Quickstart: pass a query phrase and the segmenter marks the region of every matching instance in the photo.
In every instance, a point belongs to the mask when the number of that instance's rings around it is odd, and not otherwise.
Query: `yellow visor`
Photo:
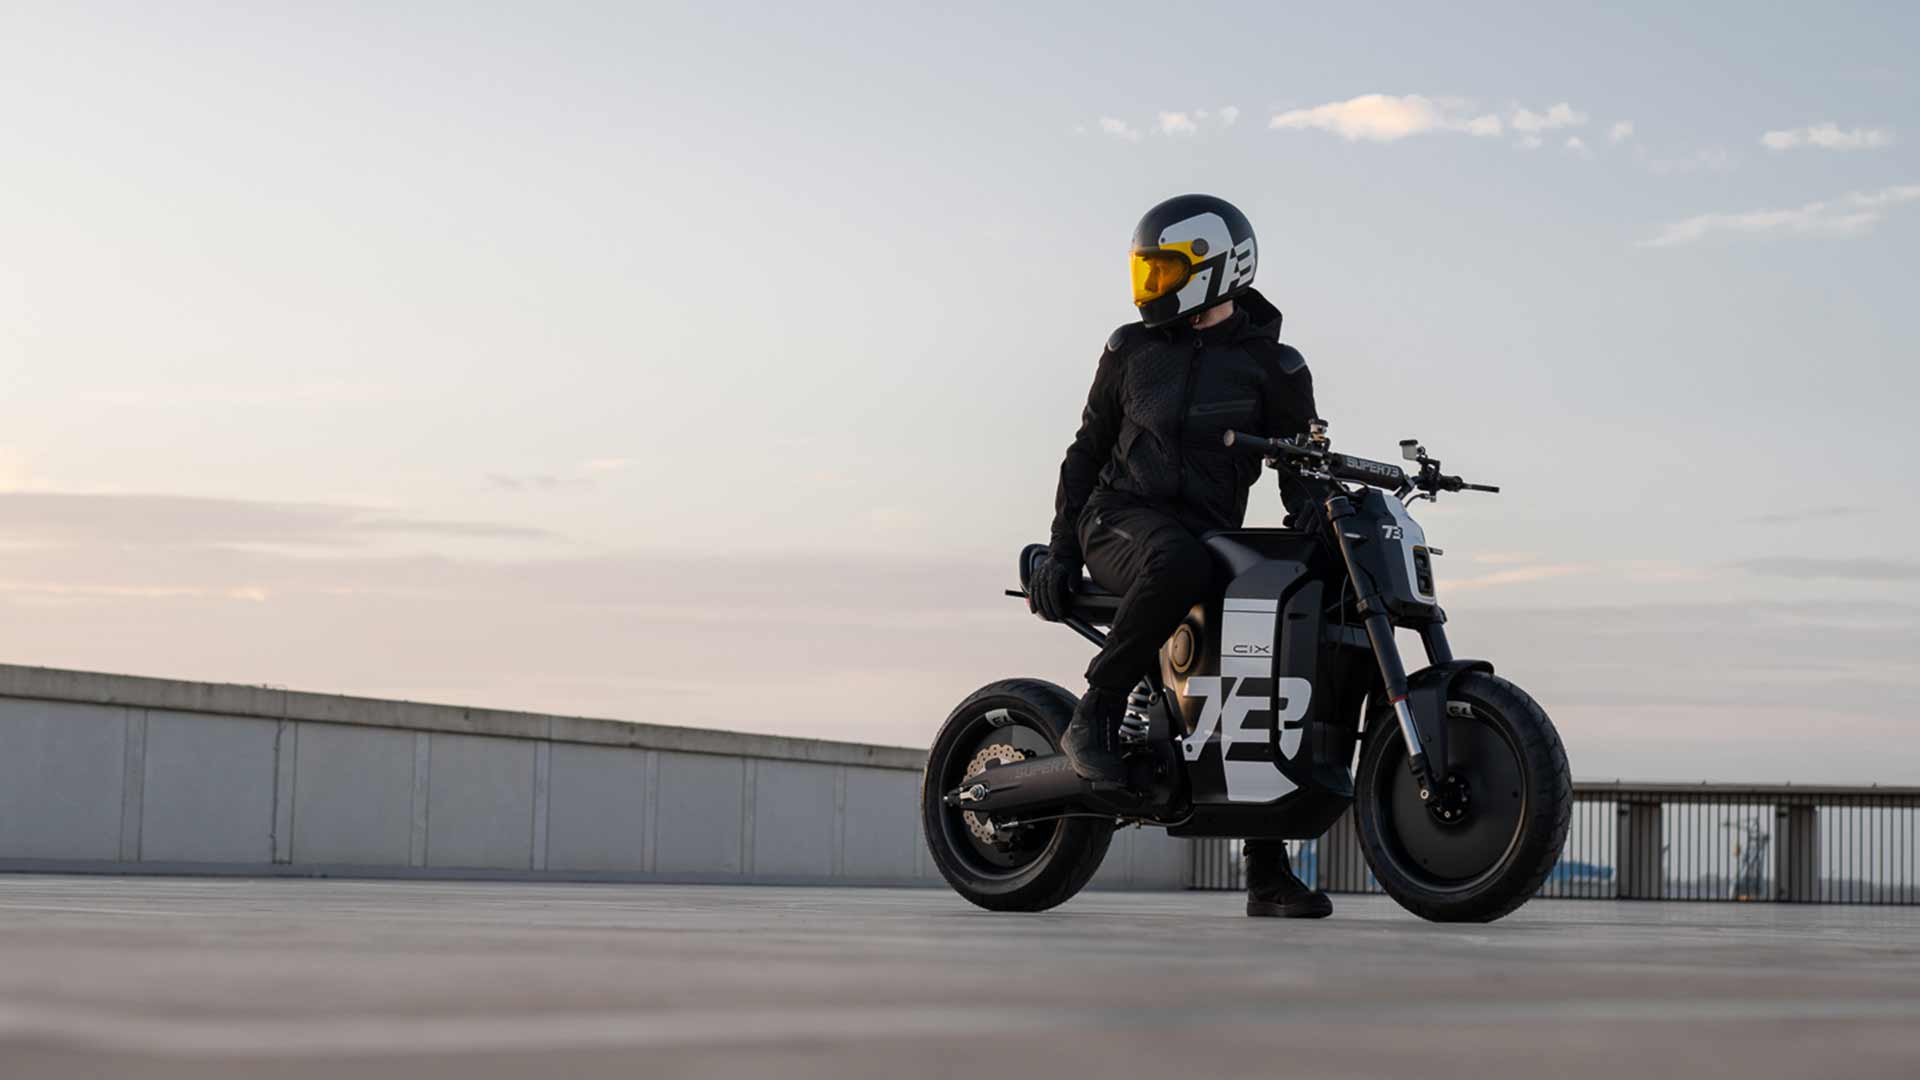
[[[1191,276],[1192,264],[1185,253],[1173,250],[1159,249],[1131,252],[1131,263],[1134,303],[1138,306],[1175,292],[1185,285]]]

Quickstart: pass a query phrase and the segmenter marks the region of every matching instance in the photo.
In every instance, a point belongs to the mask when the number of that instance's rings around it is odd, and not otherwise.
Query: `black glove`
[[[1324,504],[1336,491],[1332,484],[1324,481],[1292,476],[1282,472],[1280,489],[1283,499],[1289,510],[1284,520],[1286,526],[1304,533],[1318,542],[1321,547],[1338,557],[1340,548]]]
[[[1043,555],[1037,562],[1030,576],[1028,594],[1030,610],[1044,619],[1055,622],[1061,621],[1068,614],[1075,585],[1081,575],[1081,565],[1076,561]]]
[[[1316,542],[1319,547],[1336,558],[1340,558],[1340,548],[1331,523],[1327,518],[1323,507],[1307,507],[1298,513],[1287,515],[1283,522],[1286,527],[1300,531]]]

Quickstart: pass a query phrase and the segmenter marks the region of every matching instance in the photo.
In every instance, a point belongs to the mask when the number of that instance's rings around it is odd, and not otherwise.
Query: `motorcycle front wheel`
[[[1010,679],[989,684],[967,697],[947,718],[931,746],[921,788],[922,827],[933,862],[950,886],[965,899],[988,910],[1033,912],[1052,908],[1074,896],[1098,870],[1112,840],[1113,821],[1091,816],[1058,817],[1002,830],[983,816],[946,806],[943,796],[992,764],[1058,754],[1060,737],[1078,700],[1062,687],[1037,679]]]
[[[1572,787],[1564,746],[1546,713],[1529,695],[1509,681],[1485,672],[1469,672],[1456,679],[1448,693],[1448,737],[1451,774],[1433,786],[1432,798],[1423,801],[1409,768],[1404,737],[1385,702],[1373,704],[1355,788],[1356,825],[1365,857],[1381,887],[1406,909],[1432,922],[1490,922],[1512,912],[1534,895],[1559,859],[1571,821]]]

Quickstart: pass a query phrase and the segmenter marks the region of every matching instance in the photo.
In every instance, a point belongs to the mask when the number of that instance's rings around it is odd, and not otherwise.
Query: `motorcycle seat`
[[[1244,528],[1229,530],[1216,530],[1203,533],[1199,538],[1215,561],[1220,585],[1267,559],[1288,558],[1304,561],[1311,557],[1313,541],[1302,532],[1285,528]],[[1076,585],[1070,614],[1093,625],[1110,626],[1123,598],[1109,591],[1084,572]],[[1023,592],[1027,590],[1034,567],[1049,551],[1046,544],[1029,544],[1020,554],[1019,577]]]

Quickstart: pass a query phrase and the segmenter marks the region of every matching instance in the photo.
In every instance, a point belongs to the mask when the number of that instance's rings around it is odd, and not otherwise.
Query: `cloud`
[[[1920,670],[1906,662],[1920,643],[1920,606],[1893,603],[1791,602],[1668,603],[1521,607],[1479,606],[1465,613],[1450,605],[1450,614],[1503,642],[1501,652],[1488,651],[1505,670],[1537,669],[1543,682],[1530,690],[1554,699],[1615,697],[1639,703],[1816,704],[1824,693],[1828,707],[1872,707],[1876,701],[1909,696],[1920,687]],[[1709,687],[1698,678],[1701,669],[1720,673]],[[1689,656],[1689,663],[1674,664],[1672,656]]]
[[[1821,558],[1809,557],[1774,557],[1750,560],[1736,564],[1739,568],[1755,574],[1798,580],[1844,580],[1874,582],[1920,582],[1920,563],[1864,557]]]
[[[487,482],[497,489],[516,492],[530,490],[552,490],[561,486],[564,482],[561,477],[551,474],[513,474],[491,473],[487,475]]]
[[[1821,521],[1844,517],[1853,517],[1868,513],[1872,508],[1859,505],[1835,505],[1824,507],[1760,514],[1743,518],[1745,522],[1755,524],[1783,524],[1817,520]]]
[[[499,490],[513,492],[543,492],[592,486],[606,475],[627,470],[642,463],[637,459],[619,457],[592,458],[580,462],[573,471],[563,475],[554,473],[489,473],[486,478],[488,484]]]
[[[1434,99],[1417,94],[1400,96],[1369,94],[1343,101],[1278,113],[1271,118],[1269,128],[1284,130],[1322,130],[1352,141],[1390,142],[1415,135],[1439,132],[1453,132],[1481,136],[1499,135],[1504,127],[1498,115],[1470,116],[1460,100]]]
[[[1539,112],[1516,105],[1505,113],[1475,109],[1467,99],[1410,94],[1392,95],[1375,93],[1309,107],[1280,111],[1269,118],[1270,130],[1321,130],[1350,141],[1392,142],[1412,136],[1433,133],[1451,133],[1486,138],[1517,133],[1525,146],[1541,146],[1540,133],[1587,124],[1588,116],[1563,101]],[[1241,108],[1228,104],[1217,109],[1163,110],[1141,128],[1116,117],[1101,117],[1100,129],[1111,137],[1138,142],[1148,133],[1170,136],[1191,136],[1209,128],[1227,129],[1238,123]]]
[[[165,382],[157,385],[119,383],[85,388],[75,395],[77,401],[111,407],[130,407],[143,409],[262,408],[329,406],[348,406],[401,401],[413,396],[409,391],[391,386],[357,381],[272,381],[257,385]]]
[[[1845,130],[1830,122],[1802,128],[1767,131],[1761,137],[1759,142],[1770,150],[1779,151],[1801,148],[1813,148],[1844,151],[1885,148],[1894,144],[1893,132],[1887,129],[1873,128],[1856,128]]]
[[[1531,150],[1541,148],[1544,144],[1544,139],[1536,134],[1528,134],[1519,139],[1517,145],[1522,148]]]
[[[1470,561],[1480,564],[1491,565],[1510,565],[1537,562],[1540,556],[1533,552],[1509,552],[1494,551],[1478,553],[1470,556]]]
[[[269,591],[257,586],[238,586],[223,588],[189,585],[97,585],[32,582],[0,581],[0,594],[38,598],[75,599],[155,599],[212,598],[264,603],[272,597]]]
[[[1100,130],[1111,137],[1131,142],[1139,142],[1148,135],[1176,137],[1195,136],[1207,131],[1231,129],[1238,121],[1243,111],[1237,106],[1225,105],[1215,109],[1201,108],[1159,111],[1149,120],[1138,127],[1126,120],[1114,117],[1101,117],[1098,122]],[[1075,127],[1076,135],[1087,130],[1084,124]]]
[[[1508,585],[1532,583],[1586,573],[1597,568],[1589,564],[1541,564],[1537,565],[1522,565],[1473,577],[1441,579],[1442,588],[1449,593],[1470,591]]]
[[[547,530],[507,524],[416,519],[362,507],[163,495],[36,493],[0,493],[0,539],[31,546],[64,546],[95,543],[121,548],[266,544],[334,548],[363,545],[391,536],[520,540],[552,538]]]
[[[114,546],[102,537],[10,553],[0,587],[0,654],[15,662],[630,719],[923,746],[955,703],[987,679],[1018,670],[1072,685],[1087,661],[1083,642],[999,594],[1013,579],[1009,560],[912,552],[876,556],[769,551],[750,557],[637,551],[499,560],[327,551],[298,556],[263,548]],[[1461,594],[1447,603],[1462,650],[1489,657],[1551,710],[1580,774],[1758,780],[1768,768],[1801,782],[1920,779],[1920,756],[1904,752],[1861,758],[1859,744],[1912,748],[1902,709],[1920,694],[1920,603],[1822,601],[1568,605],[1551,582],[1529,604],[1503,607],[1531,589],[1519,583]],[[1808,724],[1848,737],[1808,741]],[[848,700],[886,701],[886,709],[848,709]],[[1589,576],[1609,581],[1618,567],[1601,563]],[[1758,578],[1750,591],[1769,596],[1777,586]]]
[[[128,551],[96,545],[58,545],[11,554],[0,578],[0,653],[12,662],[190,678],[300,686],[319,690],[658,721],[668,699],[673,723],[924,746],[954,702],[996,673],[1038,670],[1066,682],[1086,661],[1079,639],[1029,617],[1020,602],[1001,596],[1013,573],[1005,559],[765,554],[752,558],[647,553],[507,560],[323,552],[299,556],[261,548],[165,547]],[[890,702],[886,710],[847,710],[848,694]],[[738,686],[785,705],[770,711],[740,697]]]
[[[1621,120],[1615,123],[1609,128],[1608,139],[1610,143],[1618,143],[1633,137],[1635,130],[1634,124],[1630,121]]]
[[[1570,136],[1565,140],[1564,147],[1567,151],[1583,158],[1591,159],[1593,155],[1591,150],[1582,139],[1577,136]]]
[[[1545,113],[1536,113],[1523,108],[1517,109],[1510,118],[1509,122],[1513,130],[1524,133],[1535,133],[1569,127],[1583,126],[1588,120],[1588,116],[1575,110],[1568,104],[1564,102],[1549,107]]]
[[[635,459],[620,457],[608,457],[591,459],[581,463],[580,468],[584,473],[605,473],[625,470],[640,463]]]
[[[1920,185],[1901,185],[1870,192],[1856,192],[1834,199],[1808,203],[1796,208],[1701,215],[1665,225],[1657,235],[1639,245],[1645,247],[1672,247],[1691,243],[1715,232],[1767,233],[1776,232],[1810,236],[1846,236],[1863,234],[1880,221],[1886,209],[1920,199]]]

